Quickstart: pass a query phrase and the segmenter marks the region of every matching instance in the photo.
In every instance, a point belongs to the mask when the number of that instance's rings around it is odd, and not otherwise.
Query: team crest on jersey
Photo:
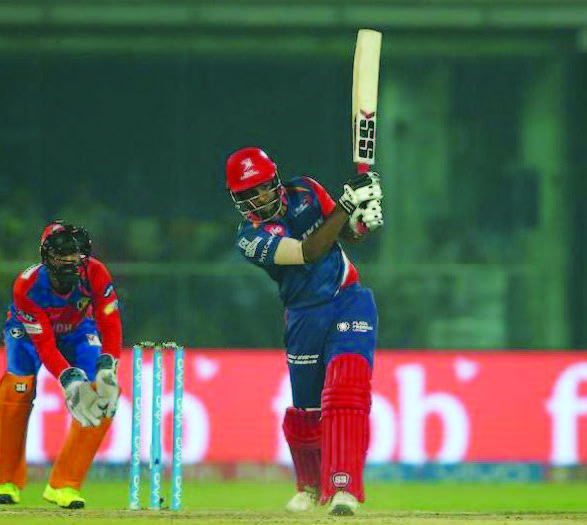
[[[337,472],[332,475],[332,482],[334,486],[338,488],[342,488],[347,487],[351,480],[351,476],[348,473],[344,472]]]
[[[272,225],[267,225],[264,227],[265,231],[274,236],[283,236],[285,233],[285,227],[282,225],[274,224]]]
[[[103,311],[105,315],[109,315],[115,311],[118,310],[118,300],[114,300],[108,304],[104,307]]]
[[[22,328],[18,327],[14,327],[10,329],[10,336],[16,339],[21,338],[24,336],[24,331]]]
[[[86,309],[90,301],[91,300],[87,297],[81,297],[77,302],[76,307],[78,311],[82,311]]]

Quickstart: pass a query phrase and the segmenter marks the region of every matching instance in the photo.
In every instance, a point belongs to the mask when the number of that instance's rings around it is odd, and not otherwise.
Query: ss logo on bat
[[[360,119],[359,124],[359,137],[358,150],[361,158],[371,160],[374,158],[375,139],[375,119]]]

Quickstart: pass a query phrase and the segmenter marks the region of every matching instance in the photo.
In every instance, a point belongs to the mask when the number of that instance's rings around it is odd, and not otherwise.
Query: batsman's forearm
[[[302,242],[302,249],[305,263],[312,263],[324,256],[330,249],[337,240],[340,233],[343,228],[347,223],[349,218],[348,214],[337,203],[337,205],[321,226],[306,239]]]

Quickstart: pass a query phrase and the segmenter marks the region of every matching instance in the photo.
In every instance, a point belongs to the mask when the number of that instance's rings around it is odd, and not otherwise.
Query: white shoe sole
[[[335,516],[351,516],[355,515],[359,505],[357,500],[353,495],[346,493],[337,493],[333,498],[329,510],[329,514]]]

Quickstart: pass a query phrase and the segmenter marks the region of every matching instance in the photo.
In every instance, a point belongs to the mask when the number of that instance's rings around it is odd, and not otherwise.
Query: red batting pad
[[[15,483],[20,489],[24,488],[26,481],[25,447],[28,422],[35,394],[35,376],[16,376],[10,373],[6,373],[0,382],[0,484],[9,483]]]
[[[355,354],[343,354],[333,358],[327,367],[325,383],[322,395],[322,452],[321,475],[321,503],[325,503],[339,490],[343,490],[354,495],[360,502],[364,502],[363,471],[369,440],[369,415],[371,403],[371,370],[368,362],[363,356]]]
[[[296,486],[298,491],[303,491],[307,487],[318,489],[320,485],[321,445],[321,434],[320,411],[310,411],[289,407],[286,411],[283,423],[283,431],[291,452],[296,479]]]

